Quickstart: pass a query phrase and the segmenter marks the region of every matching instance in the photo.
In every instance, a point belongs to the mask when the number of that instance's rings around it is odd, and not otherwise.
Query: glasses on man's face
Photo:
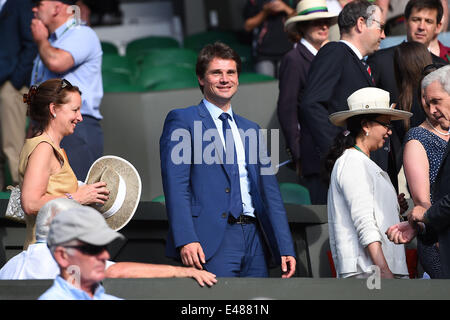
[[[370,20],[377,23],[380,31],[383,32],[385,29],[385,24],[384,24],[379,21],[375,19],[371,18]]]
[[[389,132],[390,129],[392,131],[394,127],[393,126],[393,125],[389,123],[385,123],[381,121],[377,120],[371,120],[371,121],[379,124],[386,128]]]
[[[101,254],[103,251],[107,249],[108,248],[104,245],[105,246],[97,246],[89,244],[82,244],[84,245],[65,246],[63,247],[68,248],[72,248],[76,249],[82,253],[87,255],[94,256]]]
[[[63,89],[68,88],[72,88],[72,84],[67,80],[66,79],[62,79],[61,82],[60,87],[57,92],[58,93],[60,93]]]

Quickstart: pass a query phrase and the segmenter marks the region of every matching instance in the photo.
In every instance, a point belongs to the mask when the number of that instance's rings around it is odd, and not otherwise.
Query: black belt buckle
[[[247,224],[254,223],[256,219],[253,217],[246,215],[242,215],[242,214],[237,218],[235,218],[231,215],[229,215],[228,222],[231,224]]]

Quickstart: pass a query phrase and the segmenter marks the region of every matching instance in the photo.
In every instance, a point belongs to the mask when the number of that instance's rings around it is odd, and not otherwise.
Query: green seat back
[[[197,80],[194,68],[190,67],[190,68],[173,65],[164,65],[162,66],[155,66],[143,68],[140,71],[139,75],[137,76],[136,83],[150,90],[155,86],[161,83],[174,82],[193,82]]]
[[[178,66],[195,68],[196,63],[197,59],[197,54],[193,50],[181,48],[166,48],[162,49],[155,49],[148,51],[144,54],[139,56],[137,60],[141,68],[163,65],[174,65]]]
[[[276,79],[275,78],[270,76],[257,73],[249,72],[241,72],[241,73],[239,77],[239,83],[242,84],[260,82],[276,81]]]
[[[137,67],[132,60],[127,57],[116,54],[104,54],[102,60],[102,71],[111,71],[117,73],[122,73],[127,74],[131,77],[136,71]]]
[[[179,44],[177,40],[171,37],[159,36],[150,36],[148,37],[142,38],[131,41],[127,44],[126,51],[126,55],[132,58],[137,56],[143,53],[145,53],[153,49],[168,48],[180,48]]]
[[[103,41],[101,42],[101,46],[103,53],[104,54],[118,54],[118,48],[112,43]]]
[[[310,195],[308,189],[301,185],[300,184],[283,182],[285,183],[279,183],[281,195],[284,203],[293,204],[311,205]]]
[[[206,44],[211,44],[217,41],[220,41],[232,47],[235,47],[232,45],[240,43],[239,42],[238,38],[235,33],[226,31],[206,31],[208,32],[203,32],[191,35],[185,37],[183,47],[191,49],[195,51],[195,52],[199,52]]]
[[[165,203],[165,199],[164,195],[159,195],[161,196],[158,196],[151,200],[151,202],[156,202]]]

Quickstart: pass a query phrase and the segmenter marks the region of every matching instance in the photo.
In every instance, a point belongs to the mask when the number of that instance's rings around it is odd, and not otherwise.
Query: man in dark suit
[[[440,27],[443,14],[443,8],[440,0],[410,0],[405,7],[406,29],[407,41],[413,41],[420,42],[428,47],[435,34],[437,29]],[[394,54],[397,46],[382,49],[367,58],[367,63],[370,65],[376,86],[390,92],[391,103],[396,103],[399,95],[394,72]],[[394,123],[395,129],[391,138],[391,149],[392,147],[390,167],[387,170],[394,185],[398,189],[397,175],[402,165],[402,145],[405,132],[401,122],[397,121]],[[425,114],[419,109],[413,116],[411,122],[411,126],[416,126],[425,121]],[[439,63],[446,64],[444,60],[430,53],[433,63]]]
[[[418,232],[423,242],[431,244],[438,242],[442,268],[442,276],[445,278],[450,278],[450,176],[450,144],[448,144],[443,157],[432,191],[432,196],[434,200],[434,204],[429,208],[425,208],[421,206],[415,206],[409,217],[409,222],[404,222],[390,227],[386,232],[390,240],[396,243],[406,243],[411,241]],[[447,65],[426,76],[422,82],[422,88],[424,92],[425,101],[434,117],[439,118],[450,126],[450,66]]]
[[[375,85],[365,62],[361,61],[365,57],[378,49],[380,41],[385,37],[381,11],[378,7],[365,0],[355,0],[346,5],[339,15],[338,22],[341,34],[341,41],[328,43],[320,49],[310,67],[305,92],[299,106],[299,118],[301,127],[307,126],[311,133],[317,149],[322,159],[326,156],[335,137],[342,129],[331,124],[328,118],[329,114],[339,111],[347,110],[347,97],[357,90]]]
[[[22,94],[28,92],[29,81],[33,64],[33,60],[37,54],[37,48],[33,41],[30,28],[32,17],[31,9],[33,4],[31,0],[8,0],[1,9],[0,14],[0,37],[1,41],[0,52],[0,192],[3,187],[3,166],[7,161],[10,171],[13,185],[18,184],[19,180],[18,167],[19,156],[25,139],[26,115],[26,105],[22,100]]]
[[[300,1],[297,7],[297,15],[288,19],[285,25],[288,32],[300,34],[301,40],[282,59],[279,74],[279,94],[277,108],[278,119],[286,141],[287,151],[293,161],[293,165],[299,178],[302,177],[301,182],[308,188],[312,204],[326,204],[327,191],[320,182],[320,159],[310,132],[307,127],[299,126],[298,107],[299,99],[302,95],[307,84],[307,76],[311,63],[321,46],[328,40],[329,28],[337,22],[337,14],[328,12],[325,0],[316,0],[314,1]]]
[[[199,105],[173,110],[167,115],[160,141],[161,171],[169,224],[166,252],[168,256],[181,258],[182,264],[208,270],[220,277],[268,277],[268,262],[272,261],[281,265],[284,277],[291,277],[295,271],[295,253],[285,211],[276,179],[269,160],[264,151],[264,144],[256,139],[244,139],[253,134],[258,138],[259,126],[235,113],[231,106],[231,100],[239,85],[238,77],[241,67],[241,60],[234,50],[222,43],[204,46],[198,57],[196,71],[204,98]]]

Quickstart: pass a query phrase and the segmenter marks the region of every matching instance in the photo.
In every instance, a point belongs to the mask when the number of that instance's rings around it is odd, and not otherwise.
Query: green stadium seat
[[[126,73],[113,71],[109,70],[103,70],[102,73],[103,84],[104,92],[143,92],[147,90],[142,86],[133,82],[130,75]]]
[[[191,68],[195,69],[197,58],[197,54],[193,50],[181,48],[164,48],[162,49],[156,49],[148,51],[144,54],[139,56],[137,60],[141,68],[163,65],[173,65]]]
[[[132,58],[138,56],[143,53],[145,53],[152,49],[171,48],[179,48],[180,46],[177,40],[171,37],[159,36],[150,36],[148,37],[142,38],[131,41],[127,44],[126,51],[126,55]]]
[[[102,50],[104,55],[105,54],[118,54],[118,48],[113,43],[107,42],[102,41],[101,44]]]
[[[102,71],[109,71],[117,73],[121,73],[126,74],[131,77],[136,73],[137,67],[134,63],[134,61],[125,56],[121,56],[117,54],[104,54],[102,61]]]
[[[151,202],[154,202],[165,203],[165,199],[164,195],[159,195],[161,196],[158,196],[151,200]]]
[[[208,32],[203,32],[191,35],[185,37],[183,47],[193,50],[196,52],[198,52],[207,44],[213,43],[217,41],[220,41],[232,47],[236,44],[239,44],[239,40],[234,32],[222,31],[206,31]]]
[[[239,83],[241,84],[252,83],[261,82],[276,81],[276,79],[275,78],[270,76],[252,72],[241,72],[240,76],[239,77]]]
[[[296,183],[289,183],[285,182],[279,184],[280,188],[281,195],[284,203],[291,204],[311,205],[310,195],[308,189],[301,185]]]
[[[11,192],[10,191],[6,191],[4,192],[0,192],[0,199],[9,199],[10,197]]]
[[[138,76],[137,75],[136,83],[149,90],[151,90],[157,85],[162,83],[173,82],[183,82],[192,83],[197,81],[195,69],[189,68],[173,65],[163,65],[161,66],[157,66],[142,68]]]

